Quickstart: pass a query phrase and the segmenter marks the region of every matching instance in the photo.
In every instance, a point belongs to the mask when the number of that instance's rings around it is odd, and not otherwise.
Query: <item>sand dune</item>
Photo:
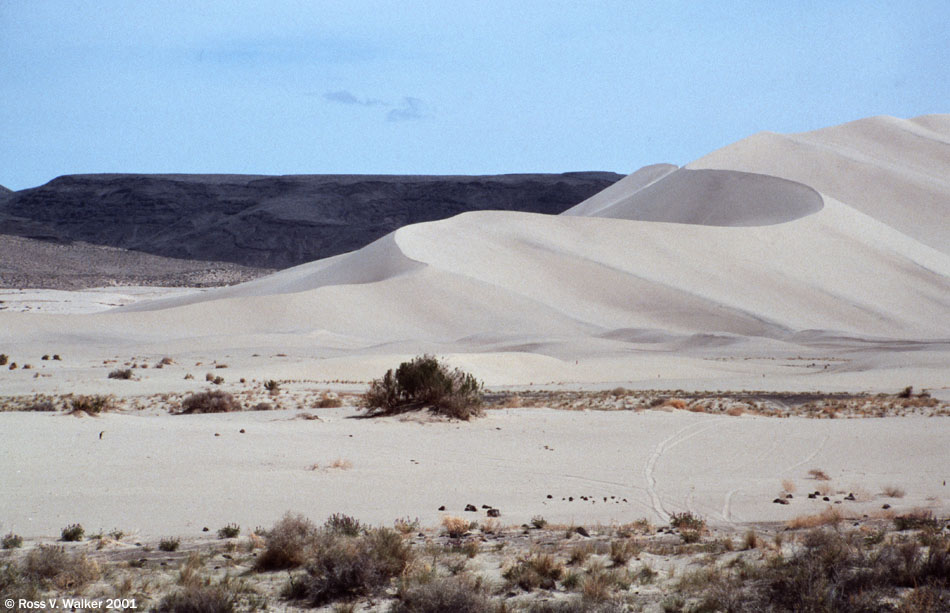
[[[322,358],[427,352],[460,354],[512,352],[574,360],[612,360],[614,374],[633,359],[631,352],[664,351],[676,355],[772,355],[828,348],[884,355],[898,345],[943,353],[950,344],[950,181],[950,121],[940,116],[907,121],[879,117],[797,136],[757,135],[713,153],[681,169],[663,164],[644,168],[560,216],[508,212],[474,212],[441,221],[406,226],[360,250],[282,271],[241,285],[134,305],[104,314],[48,318],[1,314],[0,338],[6,345],[95,340],[96,346],[186,346],[190,342],[218,351],[281,344],[313,338],[312,355]],[[528,368],[524,382],[540,378]]]

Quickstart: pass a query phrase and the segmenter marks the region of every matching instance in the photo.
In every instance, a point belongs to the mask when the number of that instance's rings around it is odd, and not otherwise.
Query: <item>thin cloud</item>
[[[340,91],[327,92],[323,94],[323,98],[328,101],[342,104],[368,106],[388,106],[383,101],[376,99],[361,99],[350,92],[346,90],[338,90]]]
[[[425,103],[420,99],[412,97],[404,97],[401,102],[398,108],[394,108],[387,113],[386,120],[392,122],[416,120],[423,119],[426,115]]]

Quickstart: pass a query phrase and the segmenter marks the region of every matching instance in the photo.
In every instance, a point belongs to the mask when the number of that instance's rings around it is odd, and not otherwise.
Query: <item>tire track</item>
[[[656,489],[655,469],[657,463],[668,450],[718,425],[719,420],[717,419],[709,423],[697,422],[681,428],[668,437],[657,444],[644,466],[643,472],[651,502],[652,509],[663,522],[669,522],[670,516],[663,507],[662,501]]]

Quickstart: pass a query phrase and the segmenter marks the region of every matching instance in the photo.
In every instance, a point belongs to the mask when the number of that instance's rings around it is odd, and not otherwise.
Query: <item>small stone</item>
[[[550,494],[549,494],[545,497],[548,499],[552,499],[554,497]]]
[[[785,498],[789,499],[793,499],[793,495],[790,493],[786,495]]]
[[[477,508],[473,505],[471,504],[467,504],[464,510],[467,512],[477,512]]]
[[[886,509],[884,510],[891,508],[891,505],[886,503],[882,506],[882,509]]]
[[[787,505],[789,504],[787,500],[782,498],[774,498],[773,503],[781,504],[783,505]]]
[[[446,509],[445,505],[443,505],[438,508],[439,511],[445,511]]]
[[[830,498],[827,496],[825,496],[821,499],[824,501],[830,501]]]
[[[243,428],[238,431],[242,434],[246,433],[245,429]]]
[[[808,496],[809,499],[813,499],[817,498],[817,494],[813,493],[809,493]]]
[[[579,526],[575,527],[574,532],[580,535],[585,537],[589,537],[590,535],[588,531],[582,526]]]
[[[487,513],[488,517],[498,517],[500,516],[500,512],[498,509],[492,508],[488,509]]]

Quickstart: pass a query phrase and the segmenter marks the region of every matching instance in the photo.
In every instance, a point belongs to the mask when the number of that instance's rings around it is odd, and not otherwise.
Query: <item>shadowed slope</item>
[[[597,196],[566,211],[563,215],[582,215],[644,221],[652,221],[719,226],[754,226],[784,223],[819,211],[822,207],[822,200],[819,194],[807,186],[771,176],[732,171],[714,170],[692,170],[683,168],[667,172],[640,187],[624,184],[625,180],[609,188],[616,196],[606,203]],[[620,191],[622,187],[628,187],[626,193]]]

